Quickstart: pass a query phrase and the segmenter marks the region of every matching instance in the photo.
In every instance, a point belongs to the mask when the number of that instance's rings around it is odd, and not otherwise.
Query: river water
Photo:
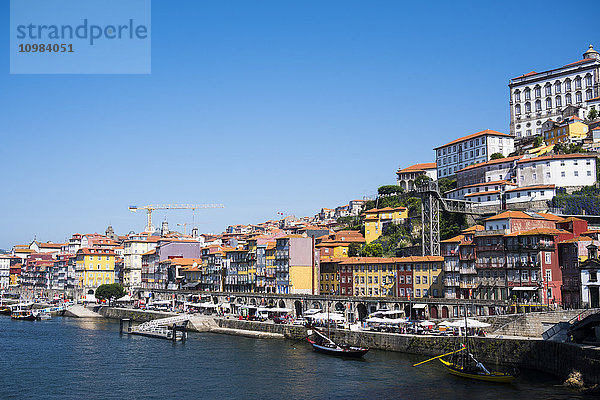
[[[225,335],[190,333],[186,343],[173,343],[165,340],[126,335],[120,336],[118,323],[101,319],[54,318],[47,321],[16,321],[0,315],[0,399],[232,399],[457,399],[557,399],[580,398],[575,392],[560,387],[560,381],[547,375],[525,371],[519,379],[508,385],[481,383],[450,376],[437,361],[414,369],[411,365],[425,357],[371,350],[363,360],[345,360],[316,353],[304,342],[292,347],[290,341],[271,339],[255,339]]]

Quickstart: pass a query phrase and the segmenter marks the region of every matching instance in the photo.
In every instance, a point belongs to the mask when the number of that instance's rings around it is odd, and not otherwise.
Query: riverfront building
[[[510,80],[509,86],[510,94],[510,134],[515,136],[517,141],[533,136],[542,134],[542,125],[549,119],[557,120],[563,116],[563,112],[566,107],[574,107],[581,111],[579,117],[583,118],[588,106],[588,102],[600,95],[600,54],[590,45],[588,50],[583,54],[583,59],[579,60],[558,68],[538,73],[533,71]]]
[[[115,255],[114,251],[108,249],[92,248],[81,248],[76,255],[76,264],[77,288],[87,293],[94,290],[99,286],[103,284],[110,284],[115,283]]]

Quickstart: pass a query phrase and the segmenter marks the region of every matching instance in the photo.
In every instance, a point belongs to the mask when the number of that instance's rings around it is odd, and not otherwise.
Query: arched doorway
[[[256,299],[252,298],[250,301],[250,305],[256,305]]]
[[[406,315],[408,319],[412,319],[411,314],[411,309],[410,305],[405,305],[404,307],[405,315]]]
[[[268,302],[268,307],[274,307],[274,301],[273,299],[269,299]]]
[[[430,309],[430,318],[435,319],[439,318],[438,317],[438,313],[437,306],[431,306]]]
[[[360,302],[357,306],[358,319],[361,321],[363,321],[367,316],[367,309],[365,305],[361,303]]]
[[[285,308],[285,302],[282,300],[280,300],[279,303],[279,308]]]
[[[447,306],[443,306],[442,309],[442,318],[448,318],[449,316],[449,311]]]
[[[321,303],[319,302],[313,302],[312,304],[312,308],[314,309],[318,309],[322,310],[323,309]]]
[[[344,306],[341,302],[337,302],[335,305],[335,311],[342,312],[346,309],[345,308]]]
[[[87,294],[92,294],[93,295],[94,294],[94,290],[90,289],[91,290],[88,290]]]
[[[297,299],[294,303],[294,305],[296,316],[297,317],[301,316],[303,314],[302,303],[299,301]]]

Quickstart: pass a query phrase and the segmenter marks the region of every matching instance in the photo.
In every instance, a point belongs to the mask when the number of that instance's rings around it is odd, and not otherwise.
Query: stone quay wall
[[[545,372],[564,379],[574,370],[581,371],[586,384],[600,384],[600,348],[533,339],[507,338],[476,337],[470,339],[473,351],[481,361],[494,364],[512,366]],[[463,338],[422,335],[408,335],[361,331],[335,330],[330,333],[334,340],[354,345],[367,346],[374,349],[430,356],[440,355],[457,349],[463,343]],[[299,340],[306,336],[306,328],[298,326],[284,325],[246,321],[221,319],[217,321],[220,327],[243,330],[249,330],[283,334],[288,339]]]
[[[496,364],[513,366],[546,372],[564,379],[574,370],[581,371],[586,384],[600,384],[600,348],[594,347],[548,341],[537,339],[484,337],[477,337],[469,339],[474,352],[481,361]],[[463,338],[421,335],[409,335],[362,331],[334,330],[330,333],[334,340],[354,345],[368,346],[373,349],[392,351],[429,356],[434,356],[455,350],[460,346]],[[304,338],[307,334],[307,328],[300,326],[221,318],[213,318],[219,328],[226,328],[232,332],[239,331],[263,332],[270,334],[279,334],[288,339],[297,340]],[[105,317],[114,319],[129,318],[134,321],[139,322],[168,317],[175,314],[130,309],[102,307],[98,312]]]

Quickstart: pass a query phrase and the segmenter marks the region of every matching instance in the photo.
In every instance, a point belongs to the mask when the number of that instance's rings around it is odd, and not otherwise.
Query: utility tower
[[[440,244],[440,207],[445,211],[456,213],[478,215],[484,214],[475,207],[475,203],[462,200],[457,200],[444,198],[439,191],[437,181],[426,181],[421,185],[416,187],[415,189],[422,201],[422,255],[426,255],[437,256],[441,255]]]
[[[225,208],[224,204],[164,204],[160,205],[149,205],[141,207],[133,206],[129,206],[129,211],[135,212],[138,210],[147,210],[147,221],[146,232],[153,232],[152,219],[152,211],[157,210],[189,209],[193,210],[200,209],[204,209]]]

